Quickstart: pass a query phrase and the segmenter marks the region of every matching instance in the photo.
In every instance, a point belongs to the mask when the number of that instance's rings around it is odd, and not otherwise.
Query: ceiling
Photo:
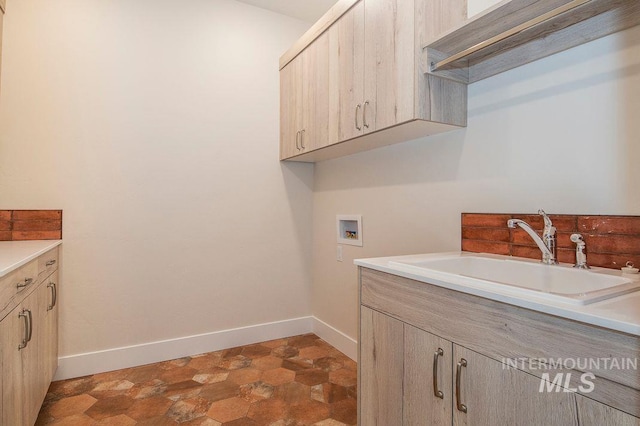
[[[238,0],[238,1],[265,9],[312,23],[316,21],[334,5],[337,0]]]

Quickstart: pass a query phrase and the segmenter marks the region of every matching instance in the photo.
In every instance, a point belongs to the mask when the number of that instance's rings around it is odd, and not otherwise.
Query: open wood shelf
[[[472,83],[519,66],[631,27],[640,23],[640,0],[505,0],[484,12],[475,16],[424,46],[427,63],[433,66],[442,63],[429,73],[467,83]],[[467,50],[469,54],[450,63],[444,64],[445,60]]]

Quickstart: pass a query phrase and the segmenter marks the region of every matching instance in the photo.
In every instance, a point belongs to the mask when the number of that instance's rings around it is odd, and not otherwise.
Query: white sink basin
[[[429,256],[407,260],[389,262],[389,266],[401,270],[429,278],[472,286],[490,291],[496,291],[539,297],[550,300],[583,305],[611,298],[640,289],[640,281],[623,276],[619,273],[602,269],[582,270],[575,269],[568,265],[544,265],[539,262],[507,257],[458,253],[449,255]]]

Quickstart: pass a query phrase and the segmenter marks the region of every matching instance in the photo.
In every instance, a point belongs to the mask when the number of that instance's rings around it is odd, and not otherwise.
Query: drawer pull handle
[[[24,278],[26,279],[22,282],[19,282],[16,286],[18,290],[21,290],[25,288],[30,285],[33,281],[33,278]]]
[[[22,342],[19,344],[18,349],[19,350],[26,348],[31,340],[32,336],[32,315],[30,310],[24,309],[19,313],[19,317],[23,318],[25,322],[24,334]]]
[[[467,367],[467,359],[461,358],[460,362],[457,363],[456,378],[456,401],[457,409],[463,413],[467,413],[467,406],[461,402],[461,373],[462,367]]]
[[[56,306],[57,302],[57,289],[56,284],[57,283],[51,282],[46,286],[51,289],[52,295],[52,303],[47,307],[47,311],[51,310]]]
[[[56,262],[55,258],[54,260],[50,260],[46,262],[45,266],[47,267],[52,266],[56,263]]]
[[[444,355],[443,348],[439,348],[434,352],[433,363],[433,389],[435,397],[442,399],[444,398],[443,391],[439,390],[438,379],[438,358]]]

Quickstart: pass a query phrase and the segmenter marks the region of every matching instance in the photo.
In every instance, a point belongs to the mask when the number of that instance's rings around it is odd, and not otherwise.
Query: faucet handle
[[[538,209],[538,214],[542,216],[544,221],[544,235],[551,235],[555,234],[556,230],[556,229],[553,225],[551,220],[547,214],[542,209]]]
[[[574,264],[574,268],[583,269],[591,269],[587,262],[587,258],[585,252],[586,244],[581,234],[574,233],[570,237],[571,241],[576,244],[576,263]]]

